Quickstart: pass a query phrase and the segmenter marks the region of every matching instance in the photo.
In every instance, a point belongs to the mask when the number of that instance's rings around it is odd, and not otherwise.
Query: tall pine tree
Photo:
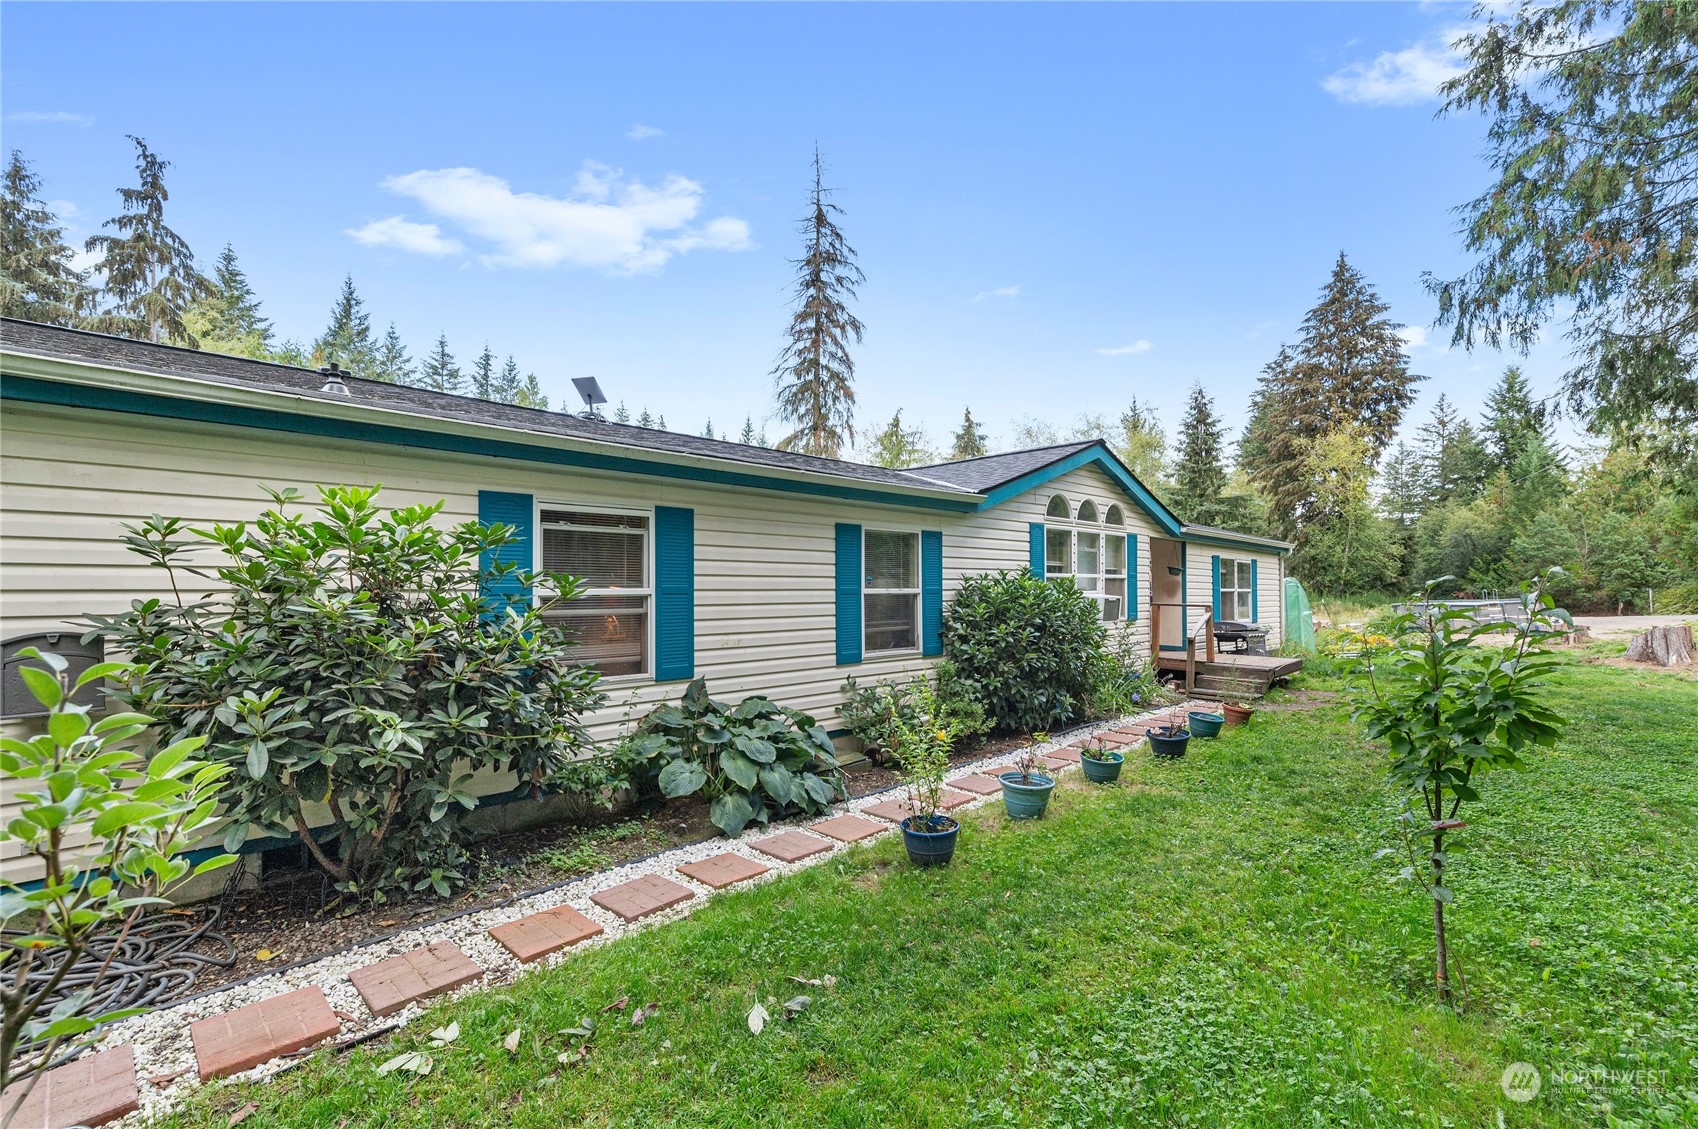
[[[393,322],[392,322],[378,347],[372,368],[368,375],[372,379],[403,385],[414,384],[417,373]]]
[[[101,255],[94,269],[105,281],[105,288],[113,303],[94,322],[99,329],[144,340],[195,347],[197,342],[183,319],[188,308],[213,291],[213,283],[196,268],[194,256],[186,241],[164,223],[164,208],[170,197],[162,177],[169,164],[152,153],[142,139],[128,134],[137,149],[138,187],[117,189],[124,210],[102,225],[118,234],[97,234],[87,239],[84,250]]]
[[[75,326],[94,309],[95,295],[86,277],[72,266],[73,250],[63,240],[63,230],[54,215],[39,197],[41,182],[19,151],[13,149],[0,186],[0,315],[62,326]]]
[[[756,440],[756,434],[754,426],[752,422],[752,416],[746,416],[745,423],[743,427],[738,440],[741,444],[748,445],[754,445]]]
[[[503,400],[498,394],[498,375],[495,365],[495,357],[486,341],[485,346],[475,362],[469,375],[470,383],[470,394],[475,397],[487,400]]]
[[[517,394],[512,402],[519,406],[544,410],[548,409],[548,397],[542,393],[537,376],[533,373],[526,374],[523,386]]]
[[[794,310],[784,346],[775,367],[777,415],[794,427],[777,445],[782,449],[835,458],[854,440],[854,363],[849,351],[850,342],[861,343],[864,327],[847,305],[865,279],[834,217],[842,210],[828,199],[832,192],[823,185],[823,164],[816,146],[809,214],[800,225],[805,247],[803,258],[793,261],[798,270]]]
[[[1489,452],[1498,468],[1508,470],[1532,445],[1549,442],[1549,414],[1545,405],[1533,400],[1530,387],[1518,366],[1508,366],[1486,400],[1483,427]]]
[[[1225,500],[1228,475],[1223,459],[1224,428],[1215,413],[1213,402],[1200,383],[1193,387],[1181,428],[1180,452],[1176,466],[1173,498],[1175,511],[1186,521],[1204,525],[1223,526],[1230,521],[1235,511]]]
[[[655,425],[654,418],[645,406],[636,420],[636,425],[640,427],[653,429]]]
[[[462,372],[448,347],[445,333],[440,333],[434,349],[422,360],[418,380],[418,386],[437,392],[459,394],[463,392],[464,381]]]
[[[504,403],[517,404],[525,391],[524,380],[513,356],[509,355],[500,371],[494,378],[489,398]]]
[[[203,350],[261,359],[273,359],[271,322],[261,314],[259,300],[238,263],[232,246],[226,244],[216,262],[212,278],[213,290],[209,295],[196,302],[185,315],[185,322]]]
[[[1445,395],[1441,394],[1435,403],[1430,418],[1417,430],[1416,449],[1423,490],[1423,511],[1450,501],[1467,502],[1478,496],[1491,469],[1489,455],[1470,422],[1456,412]]]
[[[923,429],[905,427],[902,422],[902,411],[898,409],[884,430],[876,437],[871,454],[875,465],[896,469],[900,469],[920,465],[931,461],[932,455]]]
[[[988,453],[989,447],[983,426],[974,420],[969,407],[964,410],[963,423],[953,437],[950,458],[956,460],[979,457]]]
[[[631,416],[625,403],[621,401],[613,414],[613,421],[622,424],[629,424],[631,420]]]
[[[335,361],[345,370],[363,378],[376,367],[377,349],[372,336],[369,317],[349,275],[345,279],[326,330],[315,342],[313,348],[313,362],[317,367]]]

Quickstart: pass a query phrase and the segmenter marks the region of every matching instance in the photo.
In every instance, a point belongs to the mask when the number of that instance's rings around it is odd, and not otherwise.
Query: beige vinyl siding
[[[1212,557],[1218,556],[1239,560],[1253,559],[1257,562],[1256,591],[1258,624],[1268,629],[1267,646],[1270,651],[1280,646],[1283,632],[1282,595],[1283,559],[1278,553],[1226,547],[1192,541],[1187,544],[1187,599],[1189,603],[1213,605],[1213,574]]]

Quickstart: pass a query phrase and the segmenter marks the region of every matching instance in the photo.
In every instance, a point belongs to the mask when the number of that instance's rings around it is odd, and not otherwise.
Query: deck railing
[[[1177,610],[1182,618],[1185,610],[1200,610],[1202,614],[1197,624],[1184,631],[1186,688],[1191,689],[1196,683],[1196,645],[1198,633],[1202,634],[1205,644],[1205,663],[1213,663],[1216,657],[1213,627],[1213,609],[1211,604],[1165,603],[1151,603],[1151,633],[1152,667],[1159,667],[1164,611]]]

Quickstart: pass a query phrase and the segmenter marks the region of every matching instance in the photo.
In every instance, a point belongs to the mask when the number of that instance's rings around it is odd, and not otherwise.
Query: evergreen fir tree
[[[932,455],[923,430],[919,428],[905,428],[902,422],[902,411],[898,409],[886,427],[875,439],[872,453],[873,464],[894,469],[902,469],[931,462]]]
[[[102,277],[113,304],[93,321],[96,328],[148,341],[196,347],[197,343],[184,321],[184,314],[196,301],[212,293],[213,283],[196,269],[193,253],[184,239],[165,224],[163,210],[170,197],[162,177],[169,164],[152,153],[141,138],[127,135],[137,148],[138,187],[118,189],[123,208],[122,213],[102,224],[118,234],[97,234],[86,240],[85,251],[102,255],[93,269]]]
[[[756,439],[756,434],[751,416],[746,416],[745,423],[739,437],[739,442],[745,445],[755,445]]]
[[[964,410],[963,424],[953,437],[950,458],[956,460],[979,457],[988,453],[989,448],[984,428],[974,420],[969,407]]]
[[[1423,510],[1450,501],[1467,502],[1478,496],[1491,469],[1490,456],[1471,424],[1457,414],[1445,395],[1441,394],[1436,401],[1430,419],[1418,429],[1416,447],[1423,490]]]
[[[765,448],[770,446],[769,440],[765,431],[764,421],[756,440],[756,445]]]
[[[794,310],[787,337],[775,368],[777,414],[794,428],[778,445],[782,449],[835,458],[854,440],[854,364],[849,352],[850,342],[861,343],[864,327],[847,306],[865,277],[855,262],[855,253],[832,218],[842,210],[828,200],[832,191],[823,186],[823,166],[816,146],[810,213],[800,225],[805,247],[803,258],[792,262],[798,269]]]
[[[378,348],[374,362],[369,374],[371,379],[397,384],[408,385],[415,383],[417,374],[394,324],[391,323]]]
[[[226,243],[215,265],[212,292],[192,305],[185,315],[185,322],[203,350],[262,359],[272,359],[272,324],[260,312],[260,303],[239,265],[232,247]]]
[[[418,380],[418,386],[434,391],[458,394],[463,391],[463,375],[448,347],[445,333],[441,333],[432,352],[425,357],[421,365]]]
[[[1508,470],[1533,444],[1549,442],[1549,413],[1545,406],[1532,400],[1530,387],[1518,366],[1508,366],[1486,400],[1483,427],[1489,452],[1498,468]]]
[[[622,424],[629,424],[631,417],[624,401],[620,401],[618,406],[614,413],[613,418],[615,422]]]
[[[1118,419],[1118,436],[1109,436],[1099,422],[1084,416],[1075,431],[1075,438],[1106,437],[1115,452],[1139,480],[1152,489],[1161,489],[1166,483],[1166,436],[1154,409],[1134,399]]]
[[[711,417],[707,420],[703,435],[704,438],[713,439],[715,438]]]
[[[1319,303],[1304,319],[1302,340],[1294,352],[1282,345],[1279,357],[1263,370],[1262,387],[1240,455],[1255,482],[1268,496],[1273,517],[1284,533],[1292,536],[1315,511],[1317,485],[1311,473],[1313,449],[1325,438],[1347,428],[1365,452],[1370,472],[1397,429],[1413,397],[1413,385],[1422,378],[1410,373],[1400,326],[1384,316],[1389,309],[1341,253]]]
[[[487,400],[496,400],[497,374],[494,355],[487,343],[475,362],[469,374],[470,394],[475,397]]]
[[[502,403],[519,404],[526,391],[525,383],[513,356],[509,355],[499,373],[493,376],[489,398]]]
[[[664,431],[668,430],[664,415],[662,414],[657,417],[655,426],[659,430]]]
[[[645,406],[642,410],[637,420],[637,426],[652,429],[655,425],[653,417]]]
[[[0,186],[0,315],[62,326],[76,326],[94,308],[95,295],[85,276],[72,267],[73,250],[63,241],[63,229],[39,197],[41,182],[19,151],[13,149]]]
[[[1224,499],[1228,476],[1223,460],[1224,427],[1214,413],[1213,402],[1200,383],[1194,385],[1181,427],[1182,436],[1179,457],[1175,468],[1174,509],[1184,520],[1202,525],[1223,526],[1231,517]]]
[[[543,410],[548,409],[548,398],[541,391],[537,376],[533,373],[527,373],[523,386],[513,401],[518,406]]]
[[[1384,465],[1381,475],[1381,509],[1403,527],[1411,527],[1425,510],[1431,492],[1421,453],[1406,442],[1400,441]]]
[[[316,367],[335,361],[345,370],[363,378],[376,367],[377,348],[372,335],[369,316],[349,274],[345,279],[326,330],[313,344],[313,362]]]

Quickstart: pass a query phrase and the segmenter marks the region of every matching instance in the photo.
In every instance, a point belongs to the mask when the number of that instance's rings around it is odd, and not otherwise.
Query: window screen
[[[562,509],[541,510],[540,566],[543,572],[567,574],[585,583],[585,593],[577,600],[549,607],[543,615],[578,645],[577,658],[608,676],[645,674],[649,671],[651,596],[648,561],[650,520],[647,515],[602,513]]]
[[[917,533],[869,530],[864,533],[864,651],[869,652],[917,649],[919,643],[919,537]]]

